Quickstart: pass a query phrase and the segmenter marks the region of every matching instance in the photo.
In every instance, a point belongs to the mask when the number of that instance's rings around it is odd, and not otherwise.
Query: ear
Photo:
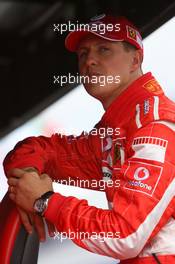
[[[139,49],[137,50],[132,51],[132,57],[131,68],[131,72],[133,72],[139,68],[140,68],[141,65],[143,60],[143,52]]]

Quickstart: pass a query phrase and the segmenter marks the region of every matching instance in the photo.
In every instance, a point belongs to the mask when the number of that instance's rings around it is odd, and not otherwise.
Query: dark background
[[[61,35],[53,30],[54,28],[53,24],[61,23],[65,23],[69,20],[73,21],[86,22],[93,16],[105,13],[116,15],[125,15],[139,28],[142,34],[143,38],[147,36],[156,29],[175,15],[175,1],[171,0],[138,1],[136,0],[129,1],[121,0],[82,0],[73,1],[69,0],[59,1],[24,1],[4,1],[0,1],[0,83],[1,87],[0,108],[0,138],[25,122],[53,102],[74,88],[76,84],[63,87],[53,83],[53,75],[68,75],[69,72],[73,74],[77,72],[77,68],[75,55],[67,51],[64,47],[64,39],[66,34]]]

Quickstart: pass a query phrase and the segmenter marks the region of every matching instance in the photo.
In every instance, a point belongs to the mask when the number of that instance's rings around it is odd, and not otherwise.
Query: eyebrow
[[[94,44],[96,46],[101,45],[105,45],[103,44],[108,45],[111,44],[107,42],[102,40],[103,41],[98,42]],[[81,45],[83,46],[79,46],[79,49],[78,47],[77,52],[83,49],[86,49],[87,51],[88,47]]]

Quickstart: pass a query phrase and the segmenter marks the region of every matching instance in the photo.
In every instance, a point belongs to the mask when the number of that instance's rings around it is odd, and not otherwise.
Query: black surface
[[[9,1],[0,1],[0,33],[1,37],[0,46],[0,78],[1,90],[0,115],[0,138],[26,121],[47,106],[74,88],[76,84],[69,86],[61,87],[57,84],[53,84],[53,75],[67,75],[70,71],[72,74],[77,72],[77,68],[75,55],[65,50],[64,45],[65,34],[61,35],[53,31],[53,23],[64,23],[69,20],[74,21],[85,22],[92,16],[105,12],[113,14],[125,15],[135,23],[141,31],[144,38],[171,18],[175,13],[175,0],[138,1],[112,0],[98,0],[56,1]]]
[[[39,241],[36,232],[33,232],[32,235],[28,235],[26,231],[22,225],[21,226],[18,235],[17,235],[14,247],[10,261],[10,264],[37,264],[39,248]]]

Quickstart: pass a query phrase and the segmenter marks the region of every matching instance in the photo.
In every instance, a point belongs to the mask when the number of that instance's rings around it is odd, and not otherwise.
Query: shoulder
[[[165,95],[155,96],[157,95],[149,97],[140,103],[136,104],[134,116],[131,121],[132,125],[133,128],[138,129],[143,127],[149,124],[150,123],[157,121],[165,121],[175,123],[175,103],[167,97]]]

